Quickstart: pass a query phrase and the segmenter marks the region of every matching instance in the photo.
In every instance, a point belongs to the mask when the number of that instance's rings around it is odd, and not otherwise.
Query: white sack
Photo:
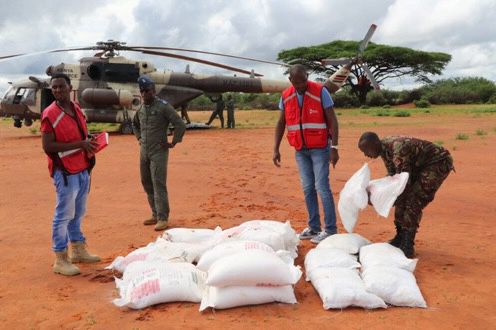
[[[158,263],[168,262],[166,261],[175,262],[191,262],[194,258],[195,254],[190,254],[184,247],[159,238],[154,242],[150,243],[146,246],[133,251],[126,256],[119,256],[108,266],[104,269],[112,269],[120,272],[124,272],[129,264],[138,261],[154,261]]]
[[[383,178],[370,181],[367,189],[370,193],[370,200],[375,209],[378,214],[384,217],[388,217],[389,212],[398,196],[403,192],[408,181],[409,175],[408,171],[392,176],[388,176]]]
[[[167,230],[163,233],[162,238],[172,242],[198,243],[213,239],[223,231],[218,225],[214,230],[210,229],[196,228],[197,229],[189,228],[174,228]]]
[[[239,306],[263,304],[265,303],[278,302],[292,304],[297,303],[292,286],[290,285],[283,286],[264,287],[248,286],[243,286],[217,287],[209,286],[203,296],[199,310],[202,311],[209,307],[220,309],[230,308]]]
[[[362,272],[362,277],[364,281],[367,291],[380,297],[387,303],[396,306],[419,307],[426,308],[427,306],[418,286],[413,273],[403,269],[392,267],[377,266],[375,267],[371,267]]]
[[[254,241],[227,241],[220,244],[205,252],[198,261],[197,268],[203,271],[208,271],[211,265],[216,261],[224,257],[244,251],[253,250],[261,250],[272,253],[276,252],[268,245],[262,242]]]
[[[397,267],[412,272],[415,270],[418,259],[410,259],[405,256],[402,250],[393,246],[388,243],[376,243],[361,247],[359,256],[363,271],[370,267],[379,266]]]
[[[124,274],[122,280],[115,278],[116,286],[119,289],[120,297],[112,302],[119,307],[126,306],[133,309],[141,309],[155,304],[162,303],[179,301],[200,302],[205,288],[205,284],[206,274],[197,269],[192,264],[186,263],[165,263],[159,264],[151,262],[136,262],[129,265]]]
[[[366,162],[346,183],[342,190],[341,189],[338,205],[338,211],[345,230],[350,233],[354,231],[353,230],[357,221],[359,211],[365,208],[368,203],[368,194],[366,189],[370,180],[370,170]]]
[[[237,253],[220,259],[211,265],[208,272],[207,284],[211,286],[221,287],[234,286],[256,286],[279,285],[286,285],[295,284],[300,278],[302,273],[299,267],[286,263],[282,260],[276,254],[260,250],[251,250]]]
[[[366,291],[364,283],[360,277],[357,269],[337,268],[320,268],[313,271],[310,275],[310,280],[322,299],[324,309],[339,309],[354,306],[370,309],[387,307],[383,300],[376,295]]]
[[[360,265],[357,261],[357,257],[346,252],[342,250],[334,248],[320,248],[310,250],[305,257],[304,265],[305,265],[306,280],[309,281],[312,272],[320,268],[329,268],[338,267],[342,268],[355,269],[360,268]]]
[[[324,248],[335,248],[343,250],[348,253],[353,254],[357,254],[362,246],[370,244],[371,242],[360,235],[355,233],[349,233],[347,234],[335,234],[328,237],[322,241],[317,245],[317,249]]]
[[[298,236],[291,226],[289,222],[282,222],[267,220],[252,220],[235,227],[224,230],[217,239],[217,243],[234,240],[255,241],[262,242],[272,247],[275,251],[282,250],[286,250],[291,252],[293,258],[297,257],[297,246],[299,242]]]

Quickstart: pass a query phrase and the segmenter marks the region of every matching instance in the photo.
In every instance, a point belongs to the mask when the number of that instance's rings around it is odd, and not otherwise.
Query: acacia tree
[[[430,83],[429,75],[439,75],[451,59],[451,55],[445,53],[420,51],[407,48],[370,43],[364,52],[360,57],[362,62],[367,64],[375,79],[379,84],[387,79],[405,76],[414,76],[418,82]],[[291,64],[299,63],[304,65],[313,73],[326,78],[337,70],[340,66],[323,66],[320,61],[327,58],[335,59],[340,58],[356,58],[359,42],[339,40],[315,46],[297,48],[281,51],[278,55],[278,60]],[[347,83],[351,88],[352,92],[357,96],[361,103],[365,103],[367,93],[373,88],[363,69],[360,65],[353,65]]]

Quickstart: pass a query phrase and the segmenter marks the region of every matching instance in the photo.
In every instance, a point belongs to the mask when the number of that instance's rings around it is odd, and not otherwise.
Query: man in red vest
[[[290,67],[289,76],[292,86],[283,91],[279,106],[281,110],[275,133],[275,143],[273,155],[273,163],[279,167],[281,159],[279,151],[280,144],[286,127],[288,132],[287,137],[289,144],[296,149],[295,156],[297,162],[309,217],[308,222],[308,227],[300,233],[300,239],[310,239],[314,243],[318,243],[329,236],[337,233],[336,223],[335,206],[329,182],[329,166],[331,162],[334,168],[339,159],[338,150],[338,122],[333,107],[333,102],[328,90],[320,84],[309,81],[306,70],[303,65],[298,64]],[[324,212],[324,230],[321,229],[317,190],[320,196]]]
[[[100,257],[89,254],[85,246],[85,238],[80,228],[86,209],[86,204],[90,182],[89,171],[92,166],[92,158],[98,144],[95,140],[89,139],[85,117],[78,104],[70,100],[70,95],[72,88],[69,77],[60,73],[52,75],[51,82],[51,88],[55,101],[43,111],[41,126],[43,149],[48,157],[49,170],[55,187],[57,196],[55,212],[52,227],[53,250],[56,255],[56,260],[53,266],[53,272],[68,276],[80,274],[79,268],[71,263],[76,262],[90,263],[100,261]],[[72,247],[72,252],[70,260],[67,251],[69,239]]]

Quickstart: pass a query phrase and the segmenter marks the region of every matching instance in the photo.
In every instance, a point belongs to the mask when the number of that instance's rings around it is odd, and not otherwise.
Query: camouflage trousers
[[[408,230],[417,230],[423,214],[422,210],[433,200],[436,192],[452,170],[454,170],[452,157],[444,161],[431,165],[416,173],[411,173],[411,182],[402,194],[397,198],[395,205],[395,222],[400,228]]]
[[[140,155],[140,172],[142,185],[147,195],[148,202],[152,211],[153,217],[159,220],[168,220],[170,210],[169,206],[168,195],[166,184],[167,174],[168,150],[160,150],[152,152],[145,152],[145,148],[142,144],[142,149]]]

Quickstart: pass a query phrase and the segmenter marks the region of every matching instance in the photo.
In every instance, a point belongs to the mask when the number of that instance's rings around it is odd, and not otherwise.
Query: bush
[[[378,116],[380,117],[385,116],[389,116],[392,114],[387,110],[379,110],[374,113],[374,116]]]
[[[426,98],[433,104],[445,104],[450,103],[461,104],[482,103],[486,103],[490,101],[492,97],[496,95],[496,85],[491,81],[481,77],[465,77],[461,78],[455,78],[439,80],[428,85],[422,88]]]
[[[431,104],[428,100],[424,99],[422,99],[414,101],[416,108],[427,108],[431,106]]]
[[[386,100],[383,95],[382,92],[378,91],[372,91],[367,94],[366,103],[370,106],[383,106],[385,103],[386,105]]]
[[[382,108],[385,109],[389,109],[392,107],[388,104],[385,104],[385,106],[384,104]]]
[[[455,139],[458,140],[468,140],[469,138],[470,137],[466,134],[462,133],[458,133],[457,135],[456,133]]]
[[[333,99],[335,106],[336,107],[349,108],[353,107],[357,107],[361,104],[360,103],[357,97],[353,94],[346,91],[344,91],[333,95]]]
[[[398,111],[393,114],[394,117],[410,117],[411,115],[411,113],[407,111]]]

